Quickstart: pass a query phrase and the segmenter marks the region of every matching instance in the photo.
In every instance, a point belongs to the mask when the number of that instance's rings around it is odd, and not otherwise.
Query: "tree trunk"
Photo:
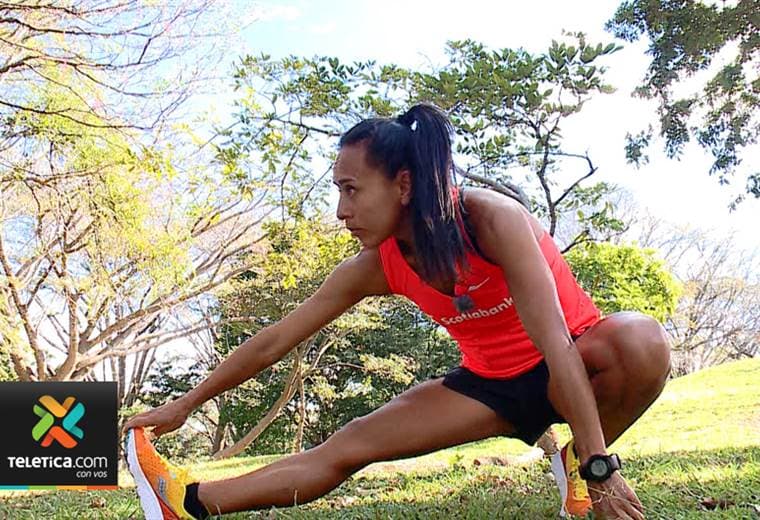
[[[221,411],[223,410],[226,403],[226,399],[224,396],[220,396],[217,406],[219,411],[220,411],[219,416],[213,436],[211,452],[213,454],[218,452],[221,448],[223,440],[224,440],[227,421],[223,420]]]
[[[109,366],[111,374],[111,380],[117,382],[117,404],[118,402],[120,407],[123,400],[124,385],[122,368],[119,364],[119,360],[115,358],[109,358]]]
[[[214,454],[213,458],[217,460],[237,455],[247,448],[277,417],[293,396],[297,388],[297,376],[300,370],[302,353],[300,348],[295,348],[294,354],[293,368],[292,368],[282,393],[278,399],[266,415],[241,439],[231,446]]]
[[[303,371],[299,370],[298,378],[299,402],[299,423],[293,449],[293,453],[298,453],[302,450],[303,442],[303,436],[306,413],[305,406],[305,396],[303,376]]]
[[[155,363],[155,348],[144,351],[137,354],[135,364],[132,375],[129,390],[124,397],[122,405],[128,407],[133,405],[141,391],[147,375],[150,371]]]

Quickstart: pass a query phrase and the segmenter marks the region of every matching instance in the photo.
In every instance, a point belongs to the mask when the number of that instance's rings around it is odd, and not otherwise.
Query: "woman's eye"
[[[356,188],[352,186],[345,185],[341,186],[336,185],[336,188],[340,194],[353,195],[353,194],[356,190]]]

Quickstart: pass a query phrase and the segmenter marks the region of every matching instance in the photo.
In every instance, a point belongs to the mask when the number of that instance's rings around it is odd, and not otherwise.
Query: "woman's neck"
[[[408,256],[415,257],[416,249],[414,242],[414,235],[413,228],[410,216],[406,215],[401,221],[394,236],[402,253]]]

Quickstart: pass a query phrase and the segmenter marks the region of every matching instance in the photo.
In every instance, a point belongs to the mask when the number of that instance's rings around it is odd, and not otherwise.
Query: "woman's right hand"
[[[183,425],[192,411],[192,408],[181,398],[175,400],[153,409],[136,415],[128,420],[123,427],[123,433],[132,428],[139,427],[153,427],[152,432],[156,437],[174,430]]]

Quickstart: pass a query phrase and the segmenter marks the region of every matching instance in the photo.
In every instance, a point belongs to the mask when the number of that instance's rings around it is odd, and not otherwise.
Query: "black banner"
[[[117,485],[117,454],[118,450],[117,413],[117,384],[113,382],[0,382],[0,486],[72,486],[93,487]]]

